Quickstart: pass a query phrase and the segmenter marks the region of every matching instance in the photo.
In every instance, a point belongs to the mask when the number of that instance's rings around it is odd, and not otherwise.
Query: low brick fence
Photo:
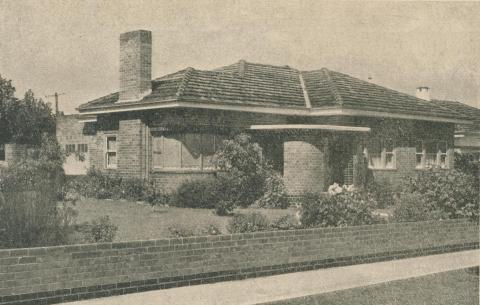
[[[464,220],[449,220],[411,223],[400,223],[340,228],[323,228],[300,230],[266,232],[200,237],[51,247],[23,249],[0,250],[0,304],[48,304],[158,289],[239,279],[354,264],[479,248],[479,230],[477,224]]]

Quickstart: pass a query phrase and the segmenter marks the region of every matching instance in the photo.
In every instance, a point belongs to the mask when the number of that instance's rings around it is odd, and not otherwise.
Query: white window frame
[[[371,139],[367,144],[364,149],[364,153],[368,161],[368,167],[373,170],[377,170],[378,169],[382,170],[386,169],[389,170],[393,170],[397,169],[396,162],[396,149],[395,142],[394,140],[390,138],[385,138],[387,139]],[[371,142],[370,141],[380,141],[380,149],[381,147],[380,156],[380,166],[374,166],[371,161],[369,154],[368,147]],[[392,149],[391,151],[387,151],[386,145],[386,141],[392,141]],[[387,157],[391,155],[391,158],[393,166],[389,167],[387,167]]]
[[[118,136],[115,134],[107,134],[109,135],[105,135],[105,140],[104,149],[105,153],[104,156],[104,160],[105,168],[108,169],[116,169],[118,166],[118,149],[117,145],[118,141],[117,142]],[[115,138],[115,149],[108,148],[108,142],[109,138]],[[110,153],[115,153],[115,160],[116,160],[115,164],[109,164],[109,154],[112,154]]]
[[[68,155],[69,154],[75,153],[76,149],[76,144],[65,144],[65,151]],[[72,150],[68,149],[70,148],[68,147],[73,148]]]
[[[431,168],[426,164],[427,154],[436,154],[435,161],[435,167],[443,169],[449,169],[449,161],[448,146],[448,142],[444,140],[431,140],[433,141],[417,140],[422,143],[422,153],[417,153],[416,151],[416,157],[421,154],[422,158],[419,166],[416,162],[416,169],[426,169]],[[427,153],[427,148],[426,150],[427,144],[425,143],[434,143],[436,148],[436,153]],[[441,152],[441,146],[440,148],[441,143],[445,143],[445,152]],[[441,160],[443,155],[445,158],[445,162],[442,166]]]
[[[88,144],[84,143],[79,143],[81,144],[77,144],[77,151],[80,153],[88,153]],[[81,151],[80,147],[82,147],[87,148],[83,151]]]

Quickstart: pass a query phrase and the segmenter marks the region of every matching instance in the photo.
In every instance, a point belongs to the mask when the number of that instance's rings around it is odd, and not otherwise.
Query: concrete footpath
[[[203,285],[176,288],[117,296],[84,301],[65,303],[72,305],[147,305],[168,304],[181,305],[244,304],[256,304],[294,298],[339,290],[364,286],[436,273],[471,267],[480,265],[480,250],[466,251],[420,257],[391,261],[340,267],[279,275],[267,277]]]

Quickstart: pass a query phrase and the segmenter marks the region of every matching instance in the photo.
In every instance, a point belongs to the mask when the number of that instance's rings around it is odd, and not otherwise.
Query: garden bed
[[[197,231],[211,224],[216,226],[222,233],[227,233],[226,225],[232,217],[230,216],[216,216],[211,209],[199,209],[156,206],[153,207],[145,203],[122,200],[110,200],[84,199],[77,202],[75,208],[78,212],[77,224],[96,219],[102,216],[109,216],[113,223],[119,227],[114,241],[123,241],[157,239],[171,237],[170,227],[182,227],[192,230]],[[238,208],[233,212],[244,214],[251,212],[257,212],[265,215],[268,219],[273,220],[286,215],[294,215],[296,211],[293,209],[272,209],[250,208],[242,209]]]

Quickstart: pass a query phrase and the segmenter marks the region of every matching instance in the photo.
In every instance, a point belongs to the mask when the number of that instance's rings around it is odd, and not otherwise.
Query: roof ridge
[[[191,76],[195,70],[194,68],[190,67],[189,67],[185,69],[185,73],[184,73],[182,81],[179,86],[176,95],[179,99],[184,92],[186,87],[187,86]]]
[[[331,77],[330,72],[331,71],[326,68],[321,68],[320,71],[324,74],[327,79],[328,86],[331,91],[336,103],[340,104],[338,105],[343,105],[343,100]]]

